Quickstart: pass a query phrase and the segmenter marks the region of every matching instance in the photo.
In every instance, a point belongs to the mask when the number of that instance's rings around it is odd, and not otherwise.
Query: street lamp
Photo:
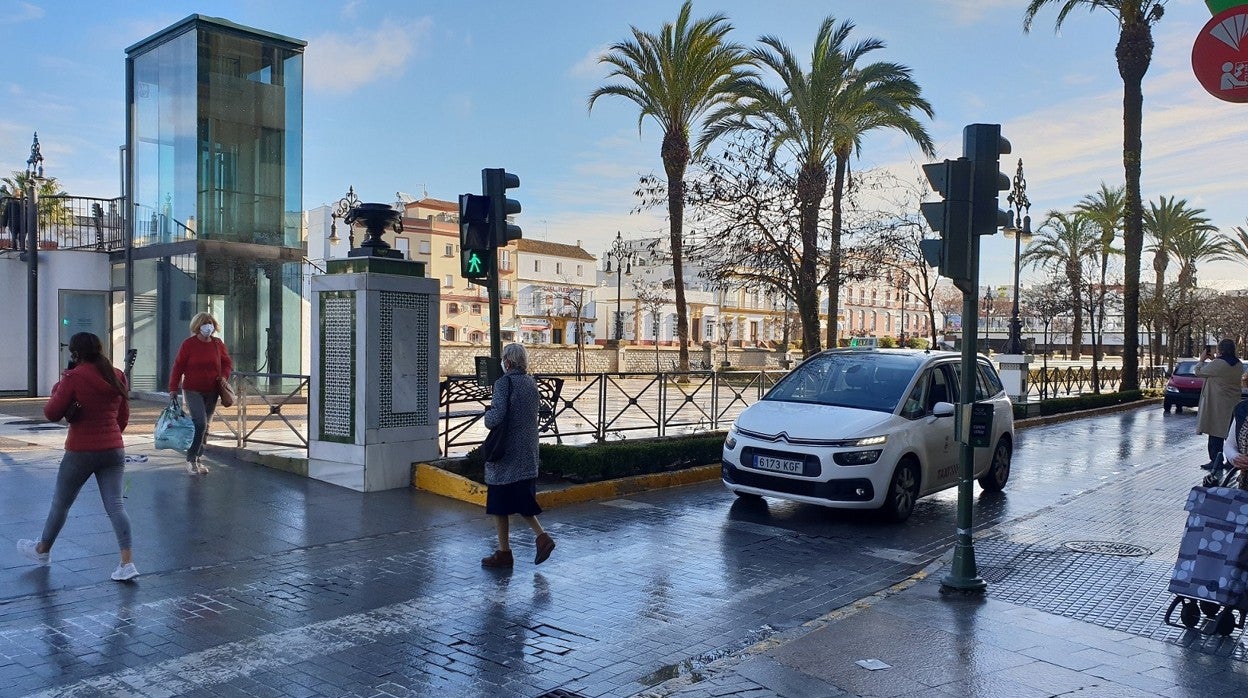
[[[27,236],[28,285],[27,283],[28,311],[27,343],[28,347],[28,380],[27,397],[34,397],[38,395],[38,356],[39,352],[38,333],[38,202],[39,186],[44,178],[43,159],[36,131],[33,138],[30,156],[26,164],[26,188],[23,228]]]
[[[993,292],[991,286],[986,286],[983,298],[983,305],[985,318],[984,325],[985,337],[984,335],[985,352],[990,351],[989,339],[989,324],[993,301]]]
[[[1032,235],[1029,212],[1030,202],[1026,194],[1026,181],[1024,176],[1023,163],[1021,157],[1018,162],[1017,171],[1013,179],[1013,186],[1007,200],[1013,209],[1011,224],[1002,230],[1005,237],[1015,239],[1014,264],[1014,277],[1012,313],[1009,326],[1009,341],[1006,350],[1007,354],[1020,355],[1025,352],[1021,336],[1021,320],[1019,316],[1019,296],[1020,286],[1019,282],[1021,247],[1025,239],[1029,241]]]
[[[335,204],[331,212],[331,233],[327,240],[335,247],[341,239],[336,232],[336,222],[340,219],[345,219],[349,212],[358,206],[360,202],[351,185],[346,195]],[[353,225],[348,224],[349,238],[349,247],[354,249]]]
[[[612,273],[612,259],[615,260],[615,274],[617,278],[617,303],[615,307],[615,341],[622,341],[624,322],[621,304],[622,300],[622,278],[626,275],[631,276],[631,266],[636,258],[636,253],[623,241],[621,233],[617,230],[617,236],[611,246],[605,253],[607,259],[605,271],[608,275]]]

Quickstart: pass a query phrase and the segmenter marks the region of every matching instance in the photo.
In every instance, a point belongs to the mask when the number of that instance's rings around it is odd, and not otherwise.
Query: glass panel
[[[191,238],[195,236],[195,148],[197,88],[195,77],[195,35],[189,31],[133,59],[134,126],[133,143],[135,244],[140,246]]]

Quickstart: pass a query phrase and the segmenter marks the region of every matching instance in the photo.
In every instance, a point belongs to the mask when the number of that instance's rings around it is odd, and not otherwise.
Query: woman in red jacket
[[[123,504],[124,447],[122,435],[129,418],[128,391],[123,373],[114,367],[103,353],[100,339],[94,334],[83,332],[71,336],[69,348],[74,367],[63,373],[44,409],[45,417],[54,422],[64,418],[70,422],[64,455],[59,468],[53,501],[40,540],[18,540],[18,552],[45,566],[49,564],[51,549],[66,520],[70,508],[86,481],[94,475],[120,548],[120,563],[111,578],[118,581],[131,580],[139,574],[132,561],[130,522]]]
[[[181,387],[184,403],[191,416],[195,429],[193,440],[186,454],[188,474],[206,474],[210,471],[200,460],[202,454],[207,426],[215,410],[219,395],[218,378],[228,379],[234,366],[223,341],[212,336],[219,325],[210,313],[200,311],[190,321],[191,336],[182,343],[174,362],[168,388],[172,398]]]

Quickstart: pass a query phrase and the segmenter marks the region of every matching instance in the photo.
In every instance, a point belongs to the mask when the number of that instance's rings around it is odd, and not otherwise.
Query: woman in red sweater
[[[45,417],[54,422],[64,418],[70,421],[64,456],[60,465],[53,501],[40,540],[18,540],[18,552],[45,566],[49,564],[51,549],[66,520],[68,511],[87,480],[94,474],[107,513],[113,526],[120,550],[120,563],[111,578],[118,581],[131,580],[139,574],[132,561],[130,522],[123,504],[124,447],[122,435],[129,418],[128,391],[123,373],[114,367],[103,353],[100,339],[94,334],[83,332],[71,336],[69,348],[74,367],[64,372],[61,380],[53,387],[51,396],[44,409]]]
[[[210,471],[201,461],[207,425],[215,410],[219,395],[218,378],[228,379],[234,366],[223,341],[212,336],[219,325],[210,313],[200,311],[190,321],[191,336],[182,343],[174,362],[168,388],[172,399],[181,387],[184,403],[192,418],[195,429],[193,440],[186,454],[188,474],[206,474]]]

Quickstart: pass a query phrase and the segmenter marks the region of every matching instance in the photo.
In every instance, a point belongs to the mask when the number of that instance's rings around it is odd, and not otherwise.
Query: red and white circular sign
[[[1201,84],[1211,95],[1223,100],[1233,102],[1248,102],[1248,5],[1240,5],[1228,9],[1214,16],[1199,33],[1193,45],[1192,56],[1193,71]]]

